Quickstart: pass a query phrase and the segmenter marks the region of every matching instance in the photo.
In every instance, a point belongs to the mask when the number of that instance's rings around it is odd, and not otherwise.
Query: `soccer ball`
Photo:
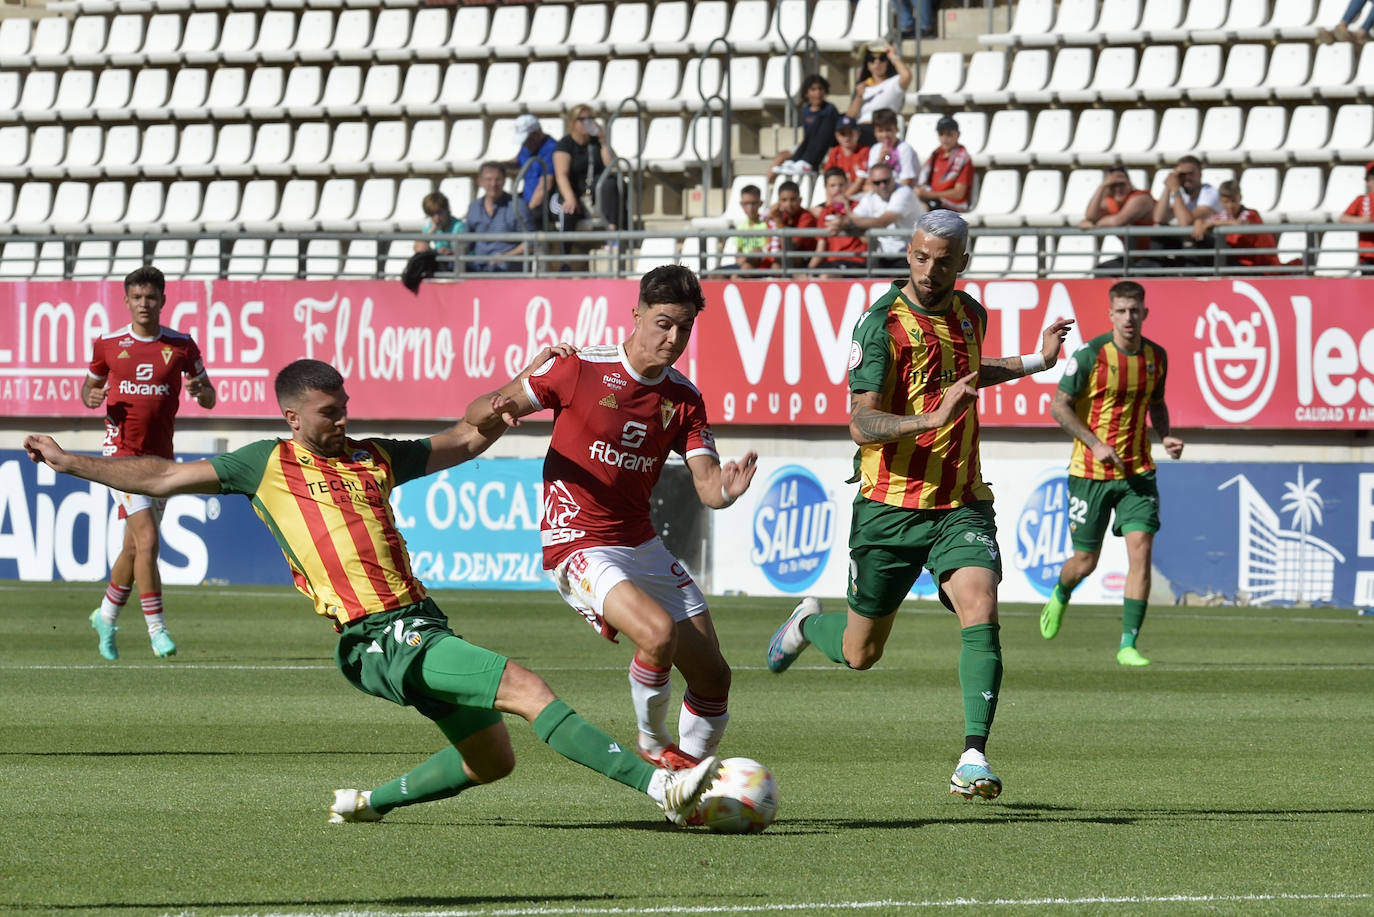
[[[718,777],[703,795],[698,811],[702,823],[714,832],[732,834],[760,833],[775,820],[779,800],[777,786],[771,773],[765,766],[754,760],[741,757],[723,759]]]

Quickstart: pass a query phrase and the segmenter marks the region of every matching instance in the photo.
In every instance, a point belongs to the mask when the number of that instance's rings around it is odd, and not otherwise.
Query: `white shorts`
[[[160,526],[167,502],[166,498],[153,498],[146,495],[127,493],[111,488],[111,493],[118,508],[117,514],[119,519],[126,519],[133,514],[146,510],[152,510],[154,514],[154,522]]]
[[[618,631],[604,620],[604,601],[611,590],[621,582],[630,581],[656,601],[674,620],[679,622],[708,611],[704,595],[683,566],[667,549],[660,538],[656,537],[636,547],[595,547],[578,550],[563,560],[552,572],[560,595],[601,635],[614,642]]]

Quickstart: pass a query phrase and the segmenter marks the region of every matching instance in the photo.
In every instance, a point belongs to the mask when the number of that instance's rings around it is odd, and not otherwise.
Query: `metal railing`
[[[0,281],[116,278],[144,263],[154,263],[172,277],[362,279],[400,277],[417,241],[452,245],[453,255],[441,254],[439,279],[461,276],[612,277],[638,276],[654,265],[676,261],[688,264],[704,276],[769,277],[889,277],[904,270],[902,257],[877,250],[880,238],[908,238],[906,230],[876,229],[864,232],[869,251],[851,254],[857,261],[812,265],[814,240],[831,236],[825,229],[743,231],[713,228],[677,228],[657,231],[535,232],[493,234],[455,234],[332,232],[164,232],[139,236],[118,233],[18,234],[4,236],[0,256]],[[1331,245],[1331,232],[1374,233],[1374,224],[1305,223],[1232,226],[1189,249],[1134,248],[1130,242],[1143,236],[1162,244],[1191,240],[1191,231],[1174,227],[1132,227],[1086,230],[1064,227],[973,228],[967,278],[1036,278],[1106,276],[1199,277],[1226,275],[1351,275],[1361,271],[1358,253],[1374,253],[1374,249]],[[776,239],[775,250],[760,253],[772,262],[768,268],[739,266],[734,248],[739,239]],[[1225,235],[1301,233],[1301,246],[1226,247]],[[521,255],[477,254],[471,249],[476,242],[525,243]],[[1279,265],[1245,266],[1239,258],[1277,254]],[[80,252],[81,243],[109,243],[109,253],[95,257]],[[1096,239],[1091,251],[1061,247],[1062,239]],[[983,243],[990,238],[1007,239],[1006,249],[990,252]],[[1121,249],[1103,248],[1100,241],[1114,236],[1126,240]],[[263,243],[245,256],[240,246],[245,240]],[[168,243],[184,243],[185,252],[167,252]],[[319,241],[335,242],[330,251],[311,246]],[[504,269],[478,270],[478,262]],[[24,245],[34,245],[34,255],[25,254]],[[836,258],[851,257],[850,252],[831,253]],[[1362,268],[1374,274],[1374,262]]]

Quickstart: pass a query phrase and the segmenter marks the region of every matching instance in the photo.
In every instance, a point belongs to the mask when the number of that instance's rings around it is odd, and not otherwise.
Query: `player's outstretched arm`
[[[1007,357],[995,359],[984,358],[980,361],[979,376],[979,387],[985,387],[1046,370],[1057,363],[1061,348],[1074,319],[1060,318],[1046,328],[1042,335],[1042,348],[1037,354]]]
[[[51,437],[46,435],[29,435],[23,444],[33,462],[46,464],[56,471],[109,486],[122,491],[160,497],[184,493],[220,493],[220,484],[218,475],[208,460],[180,463],[155,456],[119,457],[101,457],[68,453]]]
[[[857,445],[878,444],[895,441],[947,425],[963,413],[976,399],[978,373],[970,373],[955,382],[942,393],[941,401],[934,410],[923,414],[901,415],[881,410],[881,393],[857,391],[851,393],[851,416],[849,428],[852,438]]]
[[[757,453],[751,449],[740,460],[730,460],[722,465],[714,456],[706,454],[693,455],[686,460],[699,498],[705,506],[715,509],[721,509],[731,506],[749,487],[756,471]]]

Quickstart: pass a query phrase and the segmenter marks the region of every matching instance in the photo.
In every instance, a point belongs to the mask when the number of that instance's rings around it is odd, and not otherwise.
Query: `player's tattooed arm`
[[[1020,355],[995,359],[981,359],[979,366],[979,388],[997,384],[1021,377],[1026,375]]]
[[[898,415],[881,409],[879,392],[851,392],[851,418],[849,427],[852,438],[857,445],[877,444],[895,441],[947,425],[966,410],[976,398],[977,373],[971,373],[955,382],[943,392],[940,403],[930,412],[912,415]]]
[[[1014,379],[1050,368],[1057,363],[1062,345],[1074,320],[1062,318],[1050,324],[1042,333],[1042,349],[1036,354],[990,359],[984,358],[980,362],[979,387],[985,387]],[[1027,365],[1027,357],[1034,361],[1034,365]]]

